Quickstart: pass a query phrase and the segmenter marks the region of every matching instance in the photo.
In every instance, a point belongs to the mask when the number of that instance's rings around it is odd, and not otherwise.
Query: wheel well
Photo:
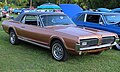
[[[53,38],[50,42],[50,48],[52,44],[52,43],[57,40],[58,40],[62,43],[63,43],[60,39],[56,38]]]
[[[9,33],[10,35],[10,31],[13,30],[14,32],[14,29],[10,27],[9,29]]]

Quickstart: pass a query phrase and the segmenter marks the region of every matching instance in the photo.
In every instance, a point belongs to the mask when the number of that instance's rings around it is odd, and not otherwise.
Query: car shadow
[[[35,45],[24,41],[20,41],[20,45],[25,46],[27,48],[34,50],[38,50],[50,52],[50,49],[45,48],[40,46]]]

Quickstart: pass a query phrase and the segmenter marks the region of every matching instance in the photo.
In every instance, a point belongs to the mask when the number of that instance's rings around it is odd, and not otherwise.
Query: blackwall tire
[[[15,30],[10,30],[9,39],[10,43],[13,45],[15,45],[19,43],[18,37],[17,36],[14,31]]]
[[[120,44],[116,44],[116,46],[114,46],[115,49],[120,51]]]

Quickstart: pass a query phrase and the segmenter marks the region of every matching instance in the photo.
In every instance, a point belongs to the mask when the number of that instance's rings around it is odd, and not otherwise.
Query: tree
[[[5,0],[5,5],[7,5],[7,0]]]
[[[0,7],[2,7],[3,8],[5,4],[1,2],[0,3]]]
[[[30,6],[30,1],[32,1],[32,5],[35,6],[35,7],[48,2],[55,3],[56,4],[65,3],[69,4],[70,3],[75,4],[76,3],[82,7],[88,8],[92,8],[95,9],[101,7],[111,8],[120,7],[120,0],[2,0],[4,4],[5,2],[6,6],[7,4],[11,4],[19,6],[24,6],[22,7]]]

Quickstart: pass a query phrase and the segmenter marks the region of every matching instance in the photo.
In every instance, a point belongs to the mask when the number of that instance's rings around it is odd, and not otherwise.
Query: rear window
[[[37,16],[26,16],[26,19],[24,20],[29,21],[37,21]]]

